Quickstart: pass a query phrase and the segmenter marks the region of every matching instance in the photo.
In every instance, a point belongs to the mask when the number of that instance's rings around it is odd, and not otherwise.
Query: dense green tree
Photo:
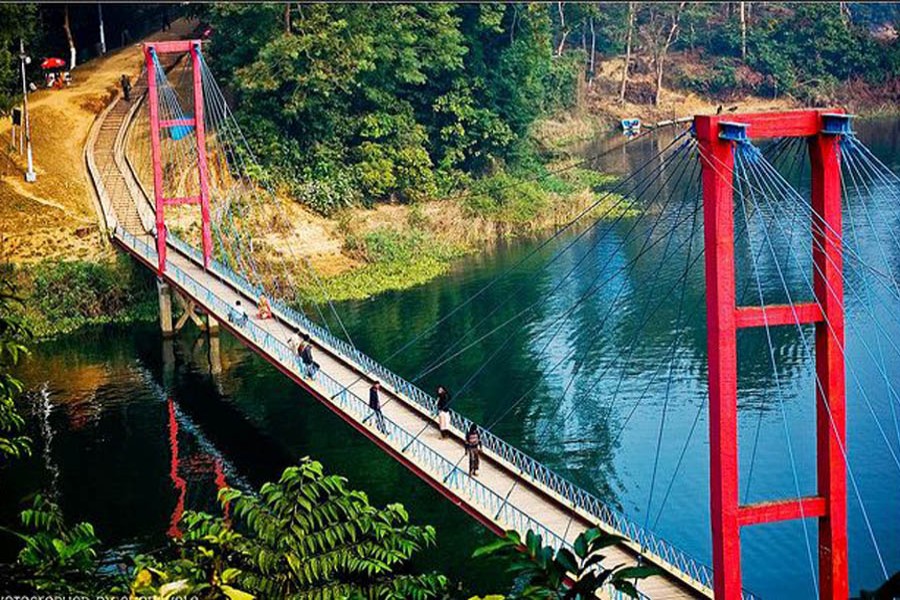
[[[606,548],[622,542],[623,538],[595,529],[590,529],[581,533],[574,541],[571,550],[564,548],[556,550],[551,546],[544,546],[542,537],[529,529],[524,540],[514,531],[510,531],[502,538],[475,551],[473,557],[490,556],[501,558],[507,563],[507,571],[515,574],[518,578],[516,589],[508,596],[512,600],[587,600],[595,598],[608,585],[631,597],[639,597],[634,581],[660,574],[662,570],[650,565],[627,567],[620,565],[608,569],[603,563],[605,559],[602,553]]]
[[[0,4],[0,23],[4,23],[0,29],[0,114],[4,114],[21,99],[21,79],[19,53],[19,42],[22,38],[30,47],[36,35],[38,8],[33,4]]]
[[[304,459],[299,466],[286,469],[278,482],[264,484],[258,494],[246,494],[233,490],[222,491],[221,499],[232,507],[232,520],[187,512],[183,521],[187,531],[177,543],[177,556],[166,561],[139,560],[132,591],[138,594],[170,592],[211,598],[230,597],[321,599],[356,597],[365,598],[437,598],[448,585],[442,575],[410,573],[407,565],[416,552],[435,543],[434,528],[411,525],[404,507],[394,503],[381,510],[370,505],[365,493],[348,489],[345,478],[325,473],[321,463]]]
[[[513,159],[537,115],[560,106],[547,96],[564,95],[571,100],[576,69],[553,69],[549,8],[544,5],[463,5],[432,3],[425,4],[210,5],[201,11],[217,30],[209,50],[210,62],[234,96],[238,115],[256,152],[276,181],[309,205],[325,210],[346,201],[387,199],[412,200],[434,196],[467,181],[469,177]]]

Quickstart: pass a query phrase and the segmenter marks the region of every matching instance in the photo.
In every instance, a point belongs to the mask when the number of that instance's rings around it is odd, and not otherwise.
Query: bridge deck
[[[456,431],[448,439],[441,439],[428,403],[421,392],[343,342],[329,337],[302,316],[273,302],[277,319],[258,320],[252,317],[242,324],[232,321],[233,307],[239,298],[251,313],[258,297],[251,284],[219,265],[204,271],[194,250],[173,238],[164,279],[193,300],[239,338],[363,434],[469,514],[496,532],[513,528],[523,534],[530,529],[542,534],[545,542],[557,547],[570,544],[580,532],[593,525],[624,536],[626,541],[605,551],[608,565],[635,564],[637,557],[662,567],[666,574],[641,581],[638,586],[644,598],[661,599],[713,597],[709,586],[709,571],[673,547],[643,530],[517,450],[488,434],[479,477],[468,477],[461,428],[467,422],[459,415],[452,415]],[[121,140],[134,112],[119,100],[99,118],[86,150],[87,163],[114,242],[153,269],[157,262],[154,238],[147,233],[147,201],[126,162]],[[313,382],[302,377],[295,355],[286,343],[294,327],[311,334],[321,370]],[[366,401],[369,385],[375,377],[383,384],[382,401],[388,434],[378,432]],[[135,88],[135,96],[144,89],[139,83]],[[606,595],[618,597],[611,589]]]

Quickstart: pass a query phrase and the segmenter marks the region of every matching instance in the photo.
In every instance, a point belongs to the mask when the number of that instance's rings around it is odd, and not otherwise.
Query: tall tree
[[[593,13],[589,17],[589,26],[591,37],[589,56],[589,72],[590,76],[589,81],[589,86],[592,87],[595,79],[596,44],[596,31]]]
[[[22,88],[20,79],[19,46],[20,39],[25,41],[27,52],[34,53],[33,43],[36,37],[37,6],[33,4],[10,4],[2,3],[0,7],[0,21],[3,25],[0,29],[0,114],[4,114],[21,99]]]
[[[67,3],[64,7],[64,14],[63,27],[66,37],[70,52],[69,69],[74,69],[76,66],[76,55],[77,55],[75,43],[70,24],[69,11],[69,6]]]
[[[633,34],[635,18],[636,2],[628,2],[628,13],[627,17],[625,51],[623,70],[619,94],[619,101],[623,102],[625,97],[631,59]]]
[[[559,29],[560,35],[555,54],[557,56],[561,56],[564,49],[566,40],[569,34],[569,29],[567,25],[564,7],[564,2],[558,0],[557,5],[559,20]]]
[[[748,16],[747,7],[748,9],[749,2],[745,2],[741,1],[739,10],[741,34],[741,59],[746,62],[747,56],[747,38]]]
[[[680,19],[686,3],[684,1],[677,4],[654,4],[650,6],[648,19],[642,28],[644,41],[652,57],[656,83],[655,89],[654,104],[658,106],[660,104],[665,66],[665,62],[669,51],[678,34]]]

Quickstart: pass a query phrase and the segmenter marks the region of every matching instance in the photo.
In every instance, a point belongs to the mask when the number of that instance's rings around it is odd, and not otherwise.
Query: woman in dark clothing
[[[314,380],[319,367],[318,363],[314,360],[312,352],[312,347],[309,334],[304,334],[303,339],[303,346],[300,352],[300,358],[306,369],[308,378]]]
[[[449,433],[450,418],[449,409],[450,401],[451,399],[448,390],[443,386],[439,386],[437,390],[437,399],[438,421],[441,437],[446,438]]]
[[[369,395],[369,405],[372,410],[375,417],[377,427],[382,434],[387,434],[387,430],[381,406],[379,392],[381,383],[376,380],[370,388]]]
[[[466,435],[465,444],[466,452],[469,458],[469,475],[473,477],[478,475],[478,471],[480,464],[480,458],[481,444],[480,435],[476,424],[472,423]]]

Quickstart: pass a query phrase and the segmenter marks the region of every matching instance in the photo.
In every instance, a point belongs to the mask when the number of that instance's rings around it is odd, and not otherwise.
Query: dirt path
[[[49,258],[84,259],[101,259],[111,257],[113,252],[103,244],[83,156],[84,145],[93,120],[119,92],[118,83],[122,73],[134,78],[140,73],[142,57],[139,42],[78,66],[73,72],[73,85],[62,90],[42,89],[29,95],[29,110],[32,122],[34,164],[38,181],[27,184],[23,178],[25,167],[24,158],[15,153],[10,144],[10,120],[5,118],[0,125],[0,257],[15,263],[27,263]],[[148,39],[171,39],[189,32],[192,24],[181,21],[174,24],[171,31],[152,35]]]

